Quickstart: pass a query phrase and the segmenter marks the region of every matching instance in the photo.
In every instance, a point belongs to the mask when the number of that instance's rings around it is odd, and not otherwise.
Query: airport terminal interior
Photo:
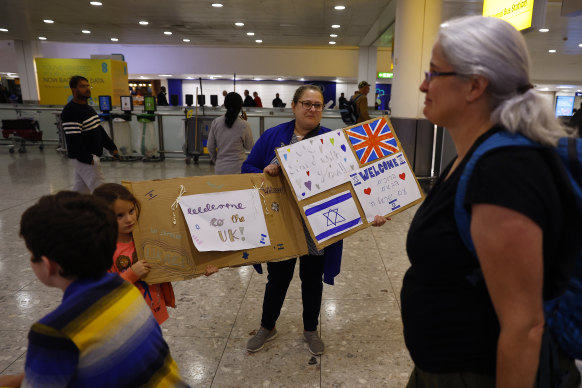
[[[74,6],[58,0],[0,1],[0,84],[7,100],[0,104],[0,119],[7,122],[26,118],[39,137],[22,139],[17,132],[0,137],[0,303],[0,375],[23,373],[29,327],[60,304],[63,292],[37,281],[30,265],[30,255],[19,235],[20,215],[42,196],[73,188],[74,165],[68,158],[59,117],[69,95],[68,80],[72,73],[99,71],[106,75],[88,77],[93,88],[91,105],[102,115],[103,125],[118,146],[122,161],[104,157],[102,167],[106,182],[138,181],[215,175],[206,144],[210,122],[224,113],[222,90],[258,92],[264,106],[245,108],[255,143],[267,129],[292,119],[291,101],[298,86],[311,83],[324,88],[325,107],[321,124],[332,129],[345,127],[339,108],[340,93],[349,99],[363,79],[372,85],[367,104],[372,118],[390,117],[422,190],[428,192],[441,171],[456,154],[449,135],[423,118],[418,86],[424,78],[434,37],[417,33],[419,25],[434,30],[451,17],[482,13],[483,0],[372,0],[206,1],[202,2],[145,0],[132,2],[77,0]],[[396,214],[384,226],[366,228],[345,238],[341,270],[333,286],[325,284],[318,330],[325,345],[325,354],[313,357],[303,339],[301,287],[298,264],[277,324],[278,337],[256,353],[247,352],[246,343],[259,330],[266,277],[251,266],[219,269],[218,273],[173,283],[177,306],[160,328],[185,381],[194,387],[405,387],[414,366],[404,343],[400,304],[401,281],[410,265],[405,248],[408,229],[419,204]],[[532,83],[565,122],[582,104],[582,0],[536,0],[531,27],[523,32],[532,57]],[[418,63],[417,73],[399,76],[398,63]],[[417,39],[419,51],[398,44],[399,37],[409,43]],[[160,106],[157,98],[164,86],[169,106]],[[276,93],[286,105],[272,107]]]

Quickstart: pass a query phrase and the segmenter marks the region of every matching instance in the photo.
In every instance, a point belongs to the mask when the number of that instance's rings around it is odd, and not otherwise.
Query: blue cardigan
[[[252,149],[248,157],[242,166],[241,173],[263,173],[264,168],[269,165],[275,156],[275,149],[289,144],[293,134],[295,126],[295,120],[278,125],[265,131],[259,138]],[[340,273],[342,251],[343,249],[343,241],[341,240],[324,249],[324,275],[323,279],[326,284],[334,285],[334,277]],[[330,131],[330,129],[320,126],[318,129],[313,131],[306,136],[307,138],[319,135]],[[262,268],[260,264],[254,266],[258,273],[262,273]]]

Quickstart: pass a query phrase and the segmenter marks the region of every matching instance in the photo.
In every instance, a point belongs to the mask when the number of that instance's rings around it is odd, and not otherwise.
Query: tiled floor
[[[407,266],[404,244],[406,231],[414,209],[397,216],[383,227],[368,229],[346,239],[342,272],[336,279],[336,286],[324,286],[320,330],[327,349],[314,366],[307,363],[312,357],[302,339],[300,285],[297,269],[277,325],[279,337],[256,354],[249,354],[245,349],[248,338],[259,326],[266,275],[259,275],[250,267],[223,269],[216,275],[175,283],[177,308],[170,311],[170,319],[162,325],[163,332],[183,375],[192,386],[211,387],[403,387],[413,365],[403,344],[399,305],[401,277]],[[1,374],[20,373],[23,369],[29,326],[60,303],[61,291],[43,286],[37,281],[29,266],[29,257],[18,233],[20,215],[42,195],[72,188],[72,170],[68,161],[49,146],[44,152],[30,146],[25,154],[9,154],[7,148],[0,146],[0,272],[2,279],[0,283],[0,369]],[[187,166],[182,159],[169,159],[161,163],[103,163],[103,169],[108,181],[141,180],[212,174],[213,169],[208,162]]]

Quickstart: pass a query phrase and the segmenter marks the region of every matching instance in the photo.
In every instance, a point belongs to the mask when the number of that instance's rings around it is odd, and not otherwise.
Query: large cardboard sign
[[[370,225],[376,215],[389,216],[404,210],[423,200],[424,196],[388,117],[382,117],[343,129],[337,130],[277,149],[277,156],[285,176],[293,188],[299,208],[317,248],[321,249]],[[320,184],[314,190],[314,181]]]
[[[253,264],[272,260],[296,257],[307,253],[307,245],[300,215],[295,203],[289,199],[292,195],[281,177],[272,177],[261,174],[244,174],[238,175],[204,176],[135,182],[123,182],[141,203],[142,209],[133,235],[139,260],[145,259],[152,264],[152,269],[144,280],[149,283],[156,283],[189,279],[204,273],[207,265],[213,265],[220,268]],[[227,251],[199,251],[194,244],[193,238],[200,238],[198,234],[192,233],[182,209],[182,204],[191,209],[207,209],[205,199],[218,203],[221,194],[233,199],[232,193],[239,190],[257,193],[261,209],[253,209],[254,217],[263,219],[266,226],[269,244],[258,242],[261,247],[255,248],[251,247]],[[232,235],[240,240],[248,234],[245,224],[251,222],[249,216],[240,212],[238,203],[247,203],[241,198],[235,202],[235,208],[221,209],[229,211],[224,216],[230,214],[229,220],[231,227],[245,228],[242,233],[231,231]],[[223,231],[215,220],[216,227],[206,228],[218,236],[219,229]],[[203,193],[203,197],[194,198]]]

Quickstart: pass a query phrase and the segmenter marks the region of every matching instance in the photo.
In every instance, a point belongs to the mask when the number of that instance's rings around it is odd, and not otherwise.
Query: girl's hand
[[[148,274],[151,268],[151,265],[145,261],[141,260],[132,265],[131,268],[134,272],[140,279],[144,277],[147,273]]]
[[[213,274],[218,272],[219,270],[216,266],[208,265],[204,274],[205,276],[209,276]]]
[[[378,215],[377,214],[374,218],[374,221],[370,224],[373,226],[378,227],[384,225],[387,220],[391,220],[391,218]]]
[[[280,170],[280,166],[279,166],[275,164],[270,164],[264,168],[264,173],[265,173],[271,176],[276,176],[279,174]]]

